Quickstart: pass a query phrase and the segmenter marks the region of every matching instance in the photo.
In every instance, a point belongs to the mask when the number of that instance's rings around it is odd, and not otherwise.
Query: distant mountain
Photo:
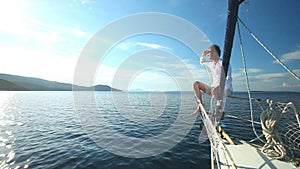
[[[111,91],[111,87],[106,85],[97,85],[93,87],[96,89],[94,90],[99,91]],[[114,88],[113,90],[115,90]]]
[[[8,81],[1,79],[0,80],[0,90],[8,90],[21,91],[26,90],[25,88],[15,84],[9,81]]]
[[[72,91],[73,84],[67,83],[62,83],[54,81],[50,81],[38,78],[20,76],[7,74],[0,74],[0,90],[8,90],[15,91],[13,90],[34,91]],[[120,90],[112,88],[106,85],[98,85],[90,87],[76,86],[75,84],[74,87],[77,90],[91,90],[95,89],[95,91],[120,91]]]

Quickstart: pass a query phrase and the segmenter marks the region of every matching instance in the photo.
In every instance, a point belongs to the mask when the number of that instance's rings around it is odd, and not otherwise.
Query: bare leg
[[[203,104],[202,97],[202,92],[201,92],[202,90],[205,94],[206,91],[205,84],[204,84],[200,82],[197,81],[193,83],[193,87],[195,94],[200,101],[202,105]]]
[[[202,92],[200,91],[206,92],[205,84],[204,84],[200,82],[197,81],[193,83],[193,87],[196,97],[200,100],[201,104],[203,104],[202,97]],[[193,115],[196,114],[200,111],[200,106],[197,106],[197,109],[192,113]]]

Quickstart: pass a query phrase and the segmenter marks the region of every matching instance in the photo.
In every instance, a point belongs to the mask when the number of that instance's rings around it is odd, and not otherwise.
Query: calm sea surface
[[[0,168],[132,168],[170,168],[174,169],[181,168],[210,168],[210,149],[208,141],[199,143],[199,136],[201,132],[199,125],[201,121],[199,117],[190,115],[195,108],[194,96],[192,92],[146,93],[135,93],[117,92],[112,95],[110,92],[95,92],[93,100],[83,100],[79,106],[81,113],[77,111],[72,92],[9,92],[1,91],[0,96]],[[245,121],[225,117],[224,121],[226,132],[235,139],[239,138],[249,140],[255,137],[252,131],[251,124]],[[227,98],[225,113],[247,119],[250,118],[248,101]],[[253,93],[253,97],[264,99],[268,98],[284,102],[293,101],[300,111],[300,93],[268,92]],[[127,142],[120,139],[119,135],[132,139],[137,139],[137,145],[133,142]],[[255,119],[257,120],[261,111],[254,102]],[[209,97],[204,97],[205,108],[209,106]],[[90,108],[94,100],[98,113]],[[239,96],[247,98],[247,93],[235,93]],[[155,138],[152,145],[146,141]],[[158,147],[155,140],[159,140],[158,144],[164,146]],[[140,150],[143,145],[147,145],[144,149]],[[260,134],[259,125],[256,129]],[[109,130],[116,131],[109,134]],[[179,116],[181,121],[177,123]],[[104,118],[106,123],[102,122]]]

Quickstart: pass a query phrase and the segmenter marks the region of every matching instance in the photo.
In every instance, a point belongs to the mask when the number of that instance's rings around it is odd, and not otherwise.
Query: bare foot
[[[197,106],[197,109],[191,114],[194,115],[200,112],[200,108],[201,107]]]

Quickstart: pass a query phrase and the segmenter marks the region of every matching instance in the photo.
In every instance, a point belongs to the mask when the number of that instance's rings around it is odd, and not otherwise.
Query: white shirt
[[[221,73],[224,73],[222,64],[222,60],[218,60],[218,61],[215,65],[213,61],[205,61],[204,58],[201,57],[200,60],[200,64],[207,66],[210,69],[212,77],[212,82],[211,87],[218,87],[220,85]],[[229,66],[226,79],[225,86],[225,90],[228,90],[233,91],[232,82],[231,70],[231,66],[229,64]]]

